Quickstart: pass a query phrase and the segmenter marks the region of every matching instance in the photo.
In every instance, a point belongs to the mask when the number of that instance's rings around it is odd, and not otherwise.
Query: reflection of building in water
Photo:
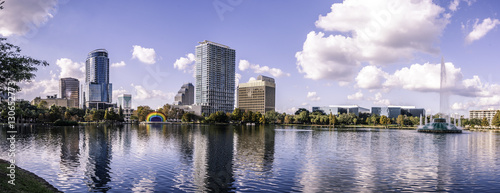
[[[234,181],[232,170],[233,150],[233,139],[234,133],[232,129],[225,128],[221,128],[221,126],[210,126],[208,132],[207,157],[208,171],[208,175],[207,186],[210,191],[217,192],[228,192],[233,188],[232,184]]]
[[[266,129],[262,126],[263,127],[241,128],[237,129],[236,132],[237,133],[234,139],[235,147],[235,161],[234,165],[238,167],[243,173],[247,173],[249,171],[256,171],[259,173],[272,170],[272,168],[274,157],[274,141],[275,133],[274,129]]]
[[[197,191],[206,192],[227,192],[232,190],[232,184],[234,181],[232,169],[233,153],[233,137],[234,133],[231,129],[221,128],[217,128],[213,126],[206,127],[202,126],[196,129],[193,133],[193,144],[194,148],[193,153],[193,184]]]
[[[110,172],[111,153],[112,149],[111,146],[110,131],[107,126],[101,126],[99,127],[93,126],[89,127],[86,127],[86,137],[85,141],[88,146],[88,162],[86,168],[85,174],[87,177],[87,186],[89,187],[89,191],[106,191],[110,189],[109,185],[106,184],[111,181],[109,172]]]
[[[79,128],[63,128],[61,135],[61,149],[60,164],[61,170],[63,175],[72,174],[76,172],[79,165],[79,156],[80,152],[79,141],[80,143]]]

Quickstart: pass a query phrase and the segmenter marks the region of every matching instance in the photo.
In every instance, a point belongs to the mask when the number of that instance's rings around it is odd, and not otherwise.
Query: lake
[[[256,192],[338,192],[435,191],[500,192],[500,133],[490,132],[466,132],[459,134],[439,134],[419,133],[414,130],[393,130],[368,128],[341,130],[322,127],[275,126],[185,125],[131,125],[115,126],[91,125],[75,127],[48,127],[32,125],[18,127],[16,160],[19,166],[36,174],[64,192]],[[0,158],[8,159],[7,151],[9,147],[6,134],[6,128],[2,128],[0,144]]]

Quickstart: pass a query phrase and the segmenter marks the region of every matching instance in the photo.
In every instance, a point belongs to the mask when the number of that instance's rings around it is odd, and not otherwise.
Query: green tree
[[[261,116],[259,120],[259,123],[262,124],[266,124],[266,121],[265,116]]]
[[[481,126],[489,126],[489,123],[487,118],[485,117],[484,117],[481,122]]]
[[[124,117],[122,106],[120,105],[118,113],[120,119],[122,120]]]
[[[64,120],[71,120],[71,115],[68,110],[67,110],[64,115]]]
[[[17,84],[22,81],[30,81],[35,78],[34,72],[36,72],[38,66],[48,66],[49,64],[43,60],[39,60],[32,58],[28,56],[24,56],[20,54],[21,48],[12,44],[6,42],[6,38],[0,38],[0,93],[8,91],[8,90],[16,92],[20,91],[22,89]]]
[[[387,126],[390,122],[390,120],[387,116],[383,115],[380,117],[380,124],[385,125],[387,128]]]
[[[237,121],[241,121],[243,114],[243,113],[240,108],[236,108],[233,110],[232,117],[231,115],[232,120]]]
[[[289,124],[293,122],[293,121],[290,120],[290,115],[286,115],[284,119],[284,124]]]
[[[138,106],[136,112],[135,110],[133,114],[138,117],[138,121],[140,121],[141,122],[146,120],[148,114],[152,112],[155,112],[148,106]]]
[[[398,127],[402,127],[404,124],[404,116],[403,115],[399,115],[396,120],[396,123],[400,126]]]
[[[492,119],[492,125],[498,127],[500,126],[500,110],[498,110]]]
[[[376,114],[372,114],[369,119],[371,120],[369,121],[375,125],[377,125],[378,122],[380,118],[380,116]]]
[[[309,113],[309,111],[307,109],[303,108],[299,108],[295,113],[295,115],[299,115],[301,112],[306,111]]]
[[[358,124],[357,123],[357,118],[354,118],[353,121],[354,125]]]
[[[109,109],[106,109],[104,115],[104,120],[110,120],[110,116],[108,110]]]
[[[306,111],[301,111],[297,118],[298,121],[305,124],[310,122],[309,111],[305,110]]]
[[[333,115],[330,111],[329,120],[329,124],[335,126],[335,125],[337,121],[337,119],[335,115]]]

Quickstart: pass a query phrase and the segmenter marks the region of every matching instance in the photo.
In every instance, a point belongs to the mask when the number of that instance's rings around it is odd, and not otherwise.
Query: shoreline
[[[15,187],[18,187],[24,185],[24,186],[28,185],[31,186],[27,188],[35,188],[40,192],[48,192],[61,193],[63,192],[59,190],[52,185],[44,179],[35,174],[16,165],[16,169],[15,167],[16,173],[16,181],[14,186],[9,184],[6,185],[8,186],[12,186],[14,187],[14,189],[10,190],[11,192],[24,191],[24,192],[27,190],[20,190]],[[10,163],[9,161],[2,159],[0,159],[0,165],[5,165],[3,164],[9,165]],[[41,186],[46,189],[37,189],[41,187],[37,187],[35,186],[38,184],[27,184],[34,181],[38,182],[40,186]],[[2,191],[9,191],[8,189],[3,189],[7,187],[2,187]],[[1,169],[0,171],[0,175],[4,175],[2,171]],[[0,179],[4,179],[1,176]]]

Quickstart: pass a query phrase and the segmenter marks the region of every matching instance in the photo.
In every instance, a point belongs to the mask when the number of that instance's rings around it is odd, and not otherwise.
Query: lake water
[[[322,128],[279,126],[220,126],[198,125],[128,125],[116,127],[91,125],[76,127],[59,127],[25,126],[19,128],[16,159],[19,166],[33,172],[64,192],[224,192],[339,192],[432,191],[500,192],[500,133],[488,132],[465,132],[461,134],[438,134],[418,133],[413,130],[358,129],[352,130],[330,130]],[[6,128],[2,128],[0,136],[0,158],[7,159],[8,146]]]

